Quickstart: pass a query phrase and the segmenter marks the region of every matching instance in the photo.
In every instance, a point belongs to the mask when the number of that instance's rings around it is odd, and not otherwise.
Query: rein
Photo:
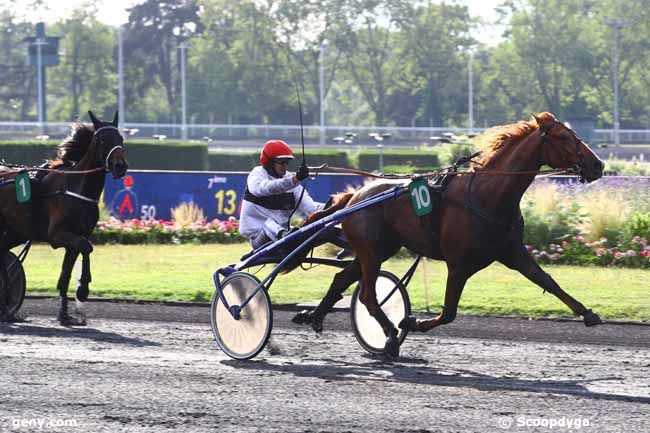
[[[108,172],[108,162],[110,157],[113,152],[119,149],[123,150],[123,146],[114,146],[108,153],[105,159],[104,166],[86,170],[69,170],[69,171],[57,169],[51,169],[40,167],[31,167],[21,166],[14,168],[15,166],[7,165],[13,169],[0,173],[0,178],[25,172],[36,172],[59,173],[66,175],[83,175],[90,174],[102,171]],[[106,125],[95,130],[93,134],[93,140],[97,136],[100,131],[107,130],[115,130],[121,135],[117,127],[110,125]]]
[[[375,174],[361,170],[346,168],[329,166],[327,163],[320,166],[314,167],[309,167],[310,170],[318,170],[327,169],[334,172],[353,174],[379,179],[396,180],[406,180],[411,179],[415,176],[419,178],[432,178],[443,174],[451,176],[474,175],[542,175],[565,174],[577,174],[572,168],[564,169],[552,169],[524,171],[456,171],[454,166],[446,167],[437,171],[414,175],[380,174]]]
[[[79,171],[68,171],[57,169],[51,169],[35,167],[23,167],[15,169],[0,173],[0,178],[7,176],[21,173],[26,172],[54,172],[66,175],[81,175],[93,173],[105,170],[105,167],[100,167],[92,169]]]

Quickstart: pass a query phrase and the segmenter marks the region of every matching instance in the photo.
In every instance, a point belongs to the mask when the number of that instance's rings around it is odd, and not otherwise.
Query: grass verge
[[[245,244],[208,244],[204,245],[98,245],[91,257],[92,279],[91,296],[156,300],[209,301],[213,292],[212,274],[217,267],[236,261],[249,247]],[[570,294],[606,319],[650,321],[650,270],[567,266],[545,266],[545,270]],[[461,299],[460,312],[470,314],[517,315],[533,317],[569,317],[571,311],[552,295],[546,294],[519,274],[498,264],[494,264],[470,278]],[[270,291],[273,303],[293,303],[317,300],[323,297],[337,269],[320,266],[307,271],[297,270],[277,278]],[[54,250],[44,245],[34,245],[24,264],[27,277],[27,294],[56,294],[55,288],[63,257],[63,250]],[[421,264],[409,287],[409,292],[414,311],[439,311],[439,305],[443,304],[446,273],[446,266],[443,262],[427,261],[425,266],[428,279],[428,306],[424,286],[424,272]],[[401,277],[411,263],[411,259],[392,259],[383,266]],[[267,266],[258,273],[260,278],[271,270],[271,266]]]

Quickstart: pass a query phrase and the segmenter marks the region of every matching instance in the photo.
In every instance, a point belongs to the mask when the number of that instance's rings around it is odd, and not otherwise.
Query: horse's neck
[[[497,212],[508,213],[516,211],[523,195],[535,178],[535,174],[487,175],[481,176],[481,182],[475,182],[475,194],[480,197],[484,207],[493,209]],[[482,171],[520,172],[537,171],[541,168],[541,149],[539,145],[539,136],[534,132],[523,138],[520,143],[512,143],[498,153],[487,163]]]
[[[103,190],[105,179],[105,172],[103,170],[92,173],[75,175],[69,175],[66,184],[69,190],[93,199],[98,200]],[[102,166],[96,163],[95,153],[95,149],[92,145],[70,172],[92,170]]]

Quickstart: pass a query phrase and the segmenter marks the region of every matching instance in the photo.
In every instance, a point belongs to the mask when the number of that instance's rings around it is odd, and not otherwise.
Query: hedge
[[[4,160],[6,163],[33,166],[42,164],[46,159],[53,159],[56,155],[56,147],[59,142],[54,140],[38,141],[23,141],[19,142],[11,140],[0,141],[0,160]]]
[[[208,149],[206,143],[202,143],[174,141],[158,141],[152,142],[135,140],[126,142],[127,158],[130,169],[171,170],[194,170],[199,171],[208,169]]]
[[[184,170],[208,170],[208,152],[206,143],[183,142],[179,141],[158,141],[128,140],[125,145],[130,169]],[[0,141],[0,158],[9,163],[24,165],[39,165],[46,159],[56,157],[56,147],[60,142],[55,140],[37,141],[23,141],[19,142],[13,141]]]
[[[249,171],[259,164],[259,151],[253,152],[222,152],[209,154],[209,170],[214,171]],[[305,152],[308,165],[313,166],[317,166],[326,163],[331,166],[338,167],[352,167],[348,154],[344,151],[328,150],[309,150]],[[295,150],[296,161],[294,161],[291,167],[295,169],[302,159],[301,154],[299,150]]]
[[[389,166],[398,166],[405,165],[415,167],[425,167],[427,168],[440,166],[440,161],[437,152],[421,150],[392,150],[388,151],[383,151],[383,163],[384,167]],[[358,165],[359,169],[368,171],[377,170],[379,167],[379,160],[380,152],[376,150],[361,150],[358,155]]]

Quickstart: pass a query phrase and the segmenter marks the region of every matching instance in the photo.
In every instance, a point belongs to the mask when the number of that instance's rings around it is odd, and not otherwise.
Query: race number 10
[[[430,192],[426,180],[422,179],[420,180],[414,181],[409,184],[409,190],[411,198],[411,203],[414,211],[417,216],[423,216],[432,212],[432,202]]]

